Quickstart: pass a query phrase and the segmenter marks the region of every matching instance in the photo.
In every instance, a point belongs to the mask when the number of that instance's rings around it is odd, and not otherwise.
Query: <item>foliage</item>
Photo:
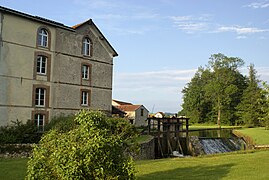
[[[237,112],[238,119],[236,124],[239,125],[244,125],[248,127],[253,127],[261,125],[260,120],[260,119],[263,115],[262,109],[264,105],[264,97],[265,97],[262,93],[262,88],[259,87],[259,81],[257,78],[257,72],[254,68],[254,66],[252,63],[249,67],[249,72],[248,85],[246,89],[245,89],[241,98],[241,101],[236,108]]]
[[[269,130],[269,85],[264,82],[263,85],[264,88],[263,89],[261,92],[261,93],[264,98],[262,99],[264,104],[262,108],[262,112],[264,113],[264,116],[259,119],[262,121],[262,125],[265,126],[265,129]]]
[[[228,57],[222,54],[213,54],[210,59],[206,68],[199,68],[195,75],[183,90],[183,98],[184,102],[182,106],[183,108],[179,115],[186,115],[190,117],[192,123],[216,123],[220,126],[222,124],[231,125],[235,125],[236,113],[236,107],[239,103],[244,90],[247,86],[246,79],[239,71],[238,68],[244,64],[244,62],[241,58]]]
[[[37,133],[37,128],[30,120],[26,122],[28,123],[23,124],[22,122],[17,120],[18,121],[14,121],[12,125],[0,127],[0,143],[3,144],[25,143],[36,143],[40,140],[41,134]]]
[[[192,79],[190,83],[188,83],[187,87],[184,88],[182,92],[184,95],[184,102],[182,106],[183,108],[182,113],[181,111],[179,115],[185,115],[189,117],[190,117],[190,122],[193,123],[205,123],[206,121],[206,115],[211,112],[210,111],[211,107],[211,103],[207,99],[203,98],[205,96],[205,92],[203,88],[206,84],[211,75],[211,74],[208,70],[204,70],[204,69],[200,67]]]
[[[48,131],[52,129],[57,129],[55,130],[66,132],[74,128],[75,128],[76,124],[75,120],[74,122],[74,117],[76,116],[72,115],[68,115],[68,116],[61,115],[56,117],[55,117],[51,119],[49,123],[45,126],[45,131]]]
[[[82,111],[75,116],[75,121],[78,125],[69,131],[65,132],[53,129],[43,136],[39,145],[34,147],[33,154],[28,163],[28,167],[26,179],[134,179],[134,165],[131,158],[124,153],[131,145],[126,141],[132,139],[135,135],[128,124],[119,119],[111,119],[106,117],[103,113],[99,112]]]

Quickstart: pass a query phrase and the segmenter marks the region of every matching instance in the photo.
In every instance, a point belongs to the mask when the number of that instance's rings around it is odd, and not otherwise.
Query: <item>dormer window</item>
[[[83,53],[82,51],[83,55],[88,56],[92,55],[91,54],[91,40],[87,37],[86,36],[83,40]]]
[[[44,28],[40,28],[38,31],[38,46],[44,47],[48,47],[49,34],[47,30]]]

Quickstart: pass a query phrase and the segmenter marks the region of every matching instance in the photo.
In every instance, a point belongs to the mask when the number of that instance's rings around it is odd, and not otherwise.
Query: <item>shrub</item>
[[[28,167],[26,179],[125,179],[134,179],[134,165],[132,159],[124,154],[124,153],[131,145],[125,141],[133,139],[131,138],[135,136],[135,134],[128,125],[121,120],[107,118],[104,114],[98,111],[82,111],[75,116],[75,121],[78,125],[69,131],[65,132],[53,129],[43,136],[39,145],[35,146],[33,151],[33,155],[28,162]],[[127,128],[131,131],[128,133],[124,132]]]
[[[59,131],[66,132],[67,132],[74,128],[75,128],[76,124],[76,122],[74,120],[75,116],[73,115],[63,116],[65,115],[61,115],[56,117],[55,117],[51,119],[49,123],[45,126],[45,131],[50,131],[48,130],[55,129]]]
[[[37,133],[37,128],[30,120],[26,123],[24,124],[20,121],[16,120],[18,121],[13,122],[13,125],[9,126],[0,127],[0,143],[3,144],[25,143],[36,143],[40,140],[41,134]]]

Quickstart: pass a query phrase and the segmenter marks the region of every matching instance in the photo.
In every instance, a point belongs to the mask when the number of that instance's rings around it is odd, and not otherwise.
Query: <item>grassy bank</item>
[[[1,159],[0,157],[0,179],[3,180],[20,180],[24,179],[24,178],[26,174],[26,170],[27,164],[28,159],[27,158],[13,159]]]
[[[255,143],[255,144],[260,145],[266,145],[264,144],[268,145],[269,143],[269,130],[265,130],[265,128],[264,127],[260,127],[258,128],[245,128],[235,130],[237,131],[252,138]]]
[[[238,152],[199,157],[178,158],[153,160],[136,161],[137,177],[138,180],[151,179],[157,180],[168,179],[204,179],[208,180],[213,179],[243,179],[247,180],[264,179],[268,179],[269,175],[267,168],[269,165],[268,156],[269,158],[269,151],[251,151],[247,153],[243,152]],[[0,159],[0,180],[20,180],[24,178],[26,174],[26,166],[28,159],[24,158],[20,159]],[[264,128],[243,128],[236,130],[253,138],[257,144],[269,144],[269,130],[265,130]],[[138,142],[143,142],[148,140],[151,136],[142,136],[138,138]]]
[[[152,160],[136,161],[137,177],[138,180],[143,180],[152,179],[156,180],[171,179],[189,179],[193,180],[198,179],[208,179],[206,180],[215,179],[243,179],[247,180],[264,179],[268,179],[269,175],[269,172],[266,167],[269,165],[268,159],[269,155],[269,151],[255,151],[250,153],[240,153],[222,154],[211,156],[198,157],[182,158],[162,159],[158,160]],[[26,171],[26,165],[28,159],[0,159],[0,179],[7,180],[12,180],[23,179],[25,175]]]
[[[253,180],[258,179],[268,179],[269,175],[269,171],[265,167],[269,166],[268,158],[269,156],[269,151],[256,151],[253,153],[241,153],[223,154],[211,156],[198,157],[166,159],[154,160],[138,161],[136,162],[138,171],[137,175],[138,179],[144,180],[149,179],[159,180],[166,179],[188,179],[192,180],[199,179],[208,179],[206,180],[215,179],[249,179]]]

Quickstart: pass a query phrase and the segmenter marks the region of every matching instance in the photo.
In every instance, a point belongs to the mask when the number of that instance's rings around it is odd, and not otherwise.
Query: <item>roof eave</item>
[[[109,47],[112,51],[112,56],[114,57],[118,56],[118,54],[111,44],[109,42],[102,33],[99,29],[95,24],[92,19],[90,19],[82,23],[72,27],[75,29],[77,29],[85,24],[93,25],[97,31],[100,35],[100,40],[104,40]]]
[[[46,24],[57,27],[67,30],[72,31],[74,31],[74,29],[70,27],[66,26],[63,24],[47,19],[37,16],[34,16],[21,12],[11,9],[1,6],[0,7],[0,11],[2,11],[2,12],[11,14],[15,15],[29,19]]]

